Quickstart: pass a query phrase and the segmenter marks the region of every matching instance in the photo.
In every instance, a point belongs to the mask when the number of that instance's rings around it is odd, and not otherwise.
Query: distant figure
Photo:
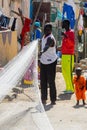
[[[42,32],[40,28],[40,22],[37,22],[37,20],[34,24],[34,29],[31,37],[31,41],[34,40],[43,38],[42,37]]]
[[[75,92],[76,97],[77,101],[76,105],[79,105],[79,100],[82,99],[83,103],[83,105],[87,104],[85,103],[86,95],[85,97],[86,87],[86,78],[85,80],[84,76],[81,75],[81,73],[82,69],[79,67],[77,68],[76,69],[76,74],[73,78],[73,81]]]
[[[60,50],[62,54],[62,63],[61,61],[62,65],[62,73],[65,81],[66,87],[66,88],[65,92],[68,93],[72,93],[74,91],[72,81],[72,73],[74,66],[74,54],[75,40],[74,32],[70,29],[70,24],[69,20],[64,20],[62,23],[62,28],[66,30],[65,31],[64,33],[63,31],[61,35],[63,36],[62,39],[62,43],[61,47],[59,47],[57,48],[58,52]]]
[[[27,70],[25,74],[24,75],[23,80],[22,78],[22,83],[25,85],[32,85],[33,83],[33,70],[34,64],[33,62]],[[23,48],[30,43],[30,41],[29,32],[25,32],[24,35],[24,41]]]

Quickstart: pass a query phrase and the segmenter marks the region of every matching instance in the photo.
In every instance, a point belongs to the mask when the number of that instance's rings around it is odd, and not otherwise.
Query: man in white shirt
[[[47,96],[47,92],[48,94],[47,89],[48,87],[47,86],[49,83],[50,95],[51,104],[54,105],[56,100],[56,88],[55,83],[56,67],[57,62],[56,47],[56,42],[54,37],[52,33],[52,25],[49,23],[47,23],[44,27],[44,35],[42,39],[41,46],[41,51],[40,64],[41,62],[40,66],[41,64],[40,68],[40,72],[41,88],[41,95],[42,103],[45,104],[46,104]]]

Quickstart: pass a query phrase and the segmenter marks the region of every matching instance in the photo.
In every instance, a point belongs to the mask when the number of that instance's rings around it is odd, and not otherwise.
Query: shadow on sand
[[[56,100],[60,100],[58,101],[63,100],[70,100],[73,93],[63,93],[58,95],[58,99]]]
[[[85,107],[83,108],[87,109],[87,104],[85,105],[81,104],[79,105],[75,105],[72,107],[76,109],[80,108]]]
[[[48,105],[44,105],[45,112],[46,111],[47,111],[51,109],[52,107],[53,109],[53,105],[49,104]]]

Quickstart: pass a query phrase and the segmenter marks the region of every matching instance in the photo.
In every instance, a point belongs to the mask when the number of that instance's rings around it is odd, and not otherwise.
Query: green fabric
[[[74,66],[74,55],[62,55],[62,73],[65,81],[66,87],[66,91],[72,91],[73,93],[74,90],[72,80],[72,73]]]

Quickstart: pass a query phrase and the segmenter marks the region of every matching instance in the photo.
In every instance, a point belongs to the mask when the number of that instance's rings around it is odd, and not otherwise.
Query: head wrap
[[[35,21],[34,26],[39,27],[40,27],[40,22],[36,22]]]

